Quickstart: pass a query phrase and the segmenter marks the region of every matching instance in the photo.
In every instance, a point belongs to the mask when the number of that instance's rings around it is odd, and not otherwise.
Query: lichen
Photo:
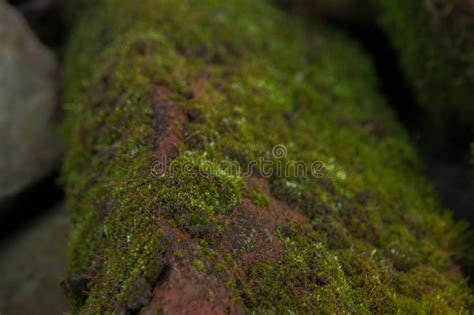
[[[216,1],[212,0],[190,1],[145,0],[138,2],[105,0],[99,3],[90,3],[78,19],[67,50],[66,67],[68,112],[64,128],[67,148],[63,179],[72,213],[72,229],[69,255],[71,276],[65,282],[70,289],[78,277],[87,280],[87,290],[81,296],[70,290],[75,312],[86,314],[113,313],[139,309],[148,303],[152,289],[158,285],[164,269],[164,255],[170,248],[164,221],[196,242],[197,251],[175,250],[173,257],[191,256],[191,262],[199,272],[225,281],[225,286],[234,301],[250,312],[290,310],[329,313],[356,312],[459,312],[470,310],[472,297],[462,276],[446,270],[460,254],[462,230],[439,205],[429,185],[422,175],[417,157],[384,100],[376,91],[375,77],[369,60],[350,40],[322,25],[309,28],[294,22],[267,3],[248,0]],[[245,265],[238,255],[226,250],[215,236],[225,232],[229,218],[251,223],[236,210],[245,198],[263,209],[272,207],[271,198],[280,200],[303,215],[305,223],[286,222],[275,229],[283,249],[276,259],[263,255],[251,266]],[[157,131],[151,94],[155,86],[164,86],[169,92],[167,99],[189,118],[168,127],[181,130],[183,134],[164,172],[156,174],[152,167],[157,158],[155,151],[161,135]],[[268,177],[271,194],[249,184],[244,172],[246,165],[261,158],[275,160],[271,149],[277,144],[286,145],[286,155],[277,160],[283,165],[296,161],[326,165],[321,177],[309,173]],[[256,236],[250,223],[242,234],[243,254],[258,252]],[[367,121],[383,125],[384,132],[380,134],[367,127]],[[263,176],[264,171],[257,162],[251,173],[253,177]],[[230,172],[224,165],[240,165],[240,172]],[[86,2],[80,1],[74,5],[80,8]]]

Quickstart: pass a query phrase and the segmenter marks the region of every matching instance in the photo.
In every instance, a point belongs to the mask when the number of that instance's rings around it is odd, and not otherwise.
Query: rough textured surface
[[[72,231],[69,250],[70,273],[64,284],[76,312],[84,314],[136,311],[143,314],[182,311],[225,314],[253,311],[333,313],[452,313],[472,311],[472,296],[456,263],[464,251],[462,228],[453,223],[448,213],[442,210],[420,171],[419,161],[382,97],[377,95],[371,63],[351,41],[321,25],[307,30],[262,1],[184,1],[148,0],[138,2],[105,0],[100,3],[77,1],[74,8],[88,7],[77,18],[66,58],[68,112],[65,127],[67,150],[63,179],[72,211]],[[315,169],[278,175],[277,170],[291,166],[293,160],[310,164],[320,160]],[[251,161],[272,162],[274,173],[270,177],[265,164]],[[248,164],[252,164],[250,176],[242,176]],[[239,164],[240,172],[227,166]]]
[[[22,229],[13,237],[0,243],[0,313],[5,315],[24,314],[61,314],[68,310],[68,304],[59,284],[66,271],[66,255],[67,237],[69,225],[68,213],[63,203],[57,206],[38,221]]]
[[[48,174],[58,163],[61,150],[59,136],[56,129],[58,125],[56,93],[56,62],[52,53],[42,46],[34,36],[21,16],[3,0],[0,3],[0,175],[0,200],[10,197]]]

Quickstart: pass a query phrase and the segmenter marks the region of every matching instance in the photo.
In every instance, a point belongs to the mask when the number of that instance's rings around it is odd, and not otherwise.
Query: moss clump
[[[193,264],[195,268],[199,270],[201,272],[205,272],[205,268],[203,262],[199,260],[194,260]]]
[[[67,150],[63,179],[72,212],[69,288],[74,287],[74,279],[86,279],[86,293],[71,292],[76,311],[83,314],[116,313],[139,309],[150,302],[152,288],[159,286],[169,260],[188,257],[203,278],[222,279],[231,301],[247,311],[374,312],[421,311],[458,312],[471,309],[471,294],[461,275],[445,271],[461,253],[459,238],[463,232],[439,206],[423,176],[416,156],[382,97],[377,94],[371,64],[352,42],[320,24],[310,32],[263,1],[184,1],[148,0],[137,2],[108,0],[86,4],[83,0],[71,5],[88,6],[79,16],[67,49],[66,64],[68,112],[65,127]],[[259,158],[282,166],[298,160],[309,165],[318,160],[318,177],[309,171],[287,175],[275,173],[268,178],[269,191],[250,185],[244,175],[248,163],[253,178],[267,173]],[[300,213],[300,223],[282,221],[264,236],[275,244],[271,255],[259,246],[257,214],[264,216],[267,210],[284,212],[282,204]],[[151,168],[169,132],[180,134],[164,172],[156,175]],[[156,106],[166,101],[188,118],[165,124]],[[277,144],[285,145],[285,154],[275,157],[271,149]],[[225,240],[233,238],[242,249],[230,251]],[[152,98],[159,86],[169,91],[157,101]],[[233,236],[230,222],[242,228]],[[176,239],[194,245],[182,249]],[[254,218],[241,209],[245,206],[255,212]],[[238,172],[230,171],[226,165],[239,165]],[[244,259],[251,256],[253,267]]]
[[[242,188],[242,180],[239,176],[233,175],[220,168],[218,164],[212,162],[203,156],[189,151],[184,151],[181,156],[175,159],[169,169],[169,173],[158,177],[155,185],[157,189],[155,193],[159,197],[160,213],[166,216],[172,216],[176,225],[196,236],[206,234],[223,228],[215,214],[226,214],[235,206],[240,203],[240,192]]]

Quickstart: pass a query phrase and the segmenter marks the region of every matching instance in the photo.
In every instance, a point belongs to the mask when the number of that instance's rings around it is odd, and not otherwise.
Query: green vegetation
[[[376,89],[375,77],[369,60],[350,40],[322,25],[310,28],[290,22],[289,18],[263,1],[240,0],[220,1],[211,0],[193,1],[145,0],[140,2],[105,0],[88,4],[76,22],[66,56],[67,101],[68,111],[64,128],[67,150],[63,179],[72,213],[72,230],[69,255],[71,278],[87,278],[87,295],[77,294],[72,280],[66,280],[75,311],[82,314],[119,313],[126,310],[137,310],[149,302],[151,290],[158,284],[166,263],[165,254],[173,249],[163,222],[194,240],[201,251],[173,251],[175,257],[189,256],[195,269],[208,276],[226,278],[225,287],[234,303],[250,311],[308,311],[326,313],[358,312],[462,313],[472,311],[472,296],[461,274],[449,271],[464,250],[460,239],[464,232],[438,204],[429,185],[421,174],[419,162],[404,133]],[[225,222],[234,216],[241,221],[249,220],[239,206],[246,200],[269,212],[271,198],[280,200],[303,215],[304,222],[281,221],[274,230],[282,249],[276,258],[263,255],[250,266],[215,237],[229,230]],[[289,151],[280,161],[324,162],[325,176],[317,179],[309,174],[285,177],[273,176],[269,181],[271,194],[252,186],[246,178],[222,168],[222,161],[239,163],[242,167],[262,157],[269,158],[275,144],[284,144]],[[182,133],[176,146],[176,156],[165,173],[156,176],[150,168],[156,158],[157,146],[169,132]],[[158,86],[166,90],[165,101],[187,116],[186,120],[174,120],[164,132],[152,100]],[[260,240],[250,233],[242,238],[244,253],[264,251],[255,245]],[[88,1],[78,1],[73,9],[80,9]],[[211,170],[211,176],[202,173],[202,169]],[[254,177],[263,171],[257,167]]]

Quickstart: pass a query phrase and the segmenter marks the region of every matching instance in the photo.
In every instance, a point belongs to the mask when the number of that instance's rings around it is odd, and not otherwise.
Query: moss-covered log
[[[382,97],[376,93],[373,70],[366,56],[349,40],[321,25],[309,32],[263,1],[167,0],[120,1],[81,1],[78,7],[87,6],[78,16],[66,54],[67,101],[68,111],[65,126],[67,153],[64,169],[64,181],[72,214],[72,231],[70,245],[70,274],[64,284],[73,302],[75,312],[86,314],[137,312],[141,314],[169,313],[183,311],[209,313],[280,312],[289,311],[324,313],[455,313],[472,310],[472,297],[456,262],[463,252],[462,231],[439,206],[429,186],[421,174],[418,159]]]

